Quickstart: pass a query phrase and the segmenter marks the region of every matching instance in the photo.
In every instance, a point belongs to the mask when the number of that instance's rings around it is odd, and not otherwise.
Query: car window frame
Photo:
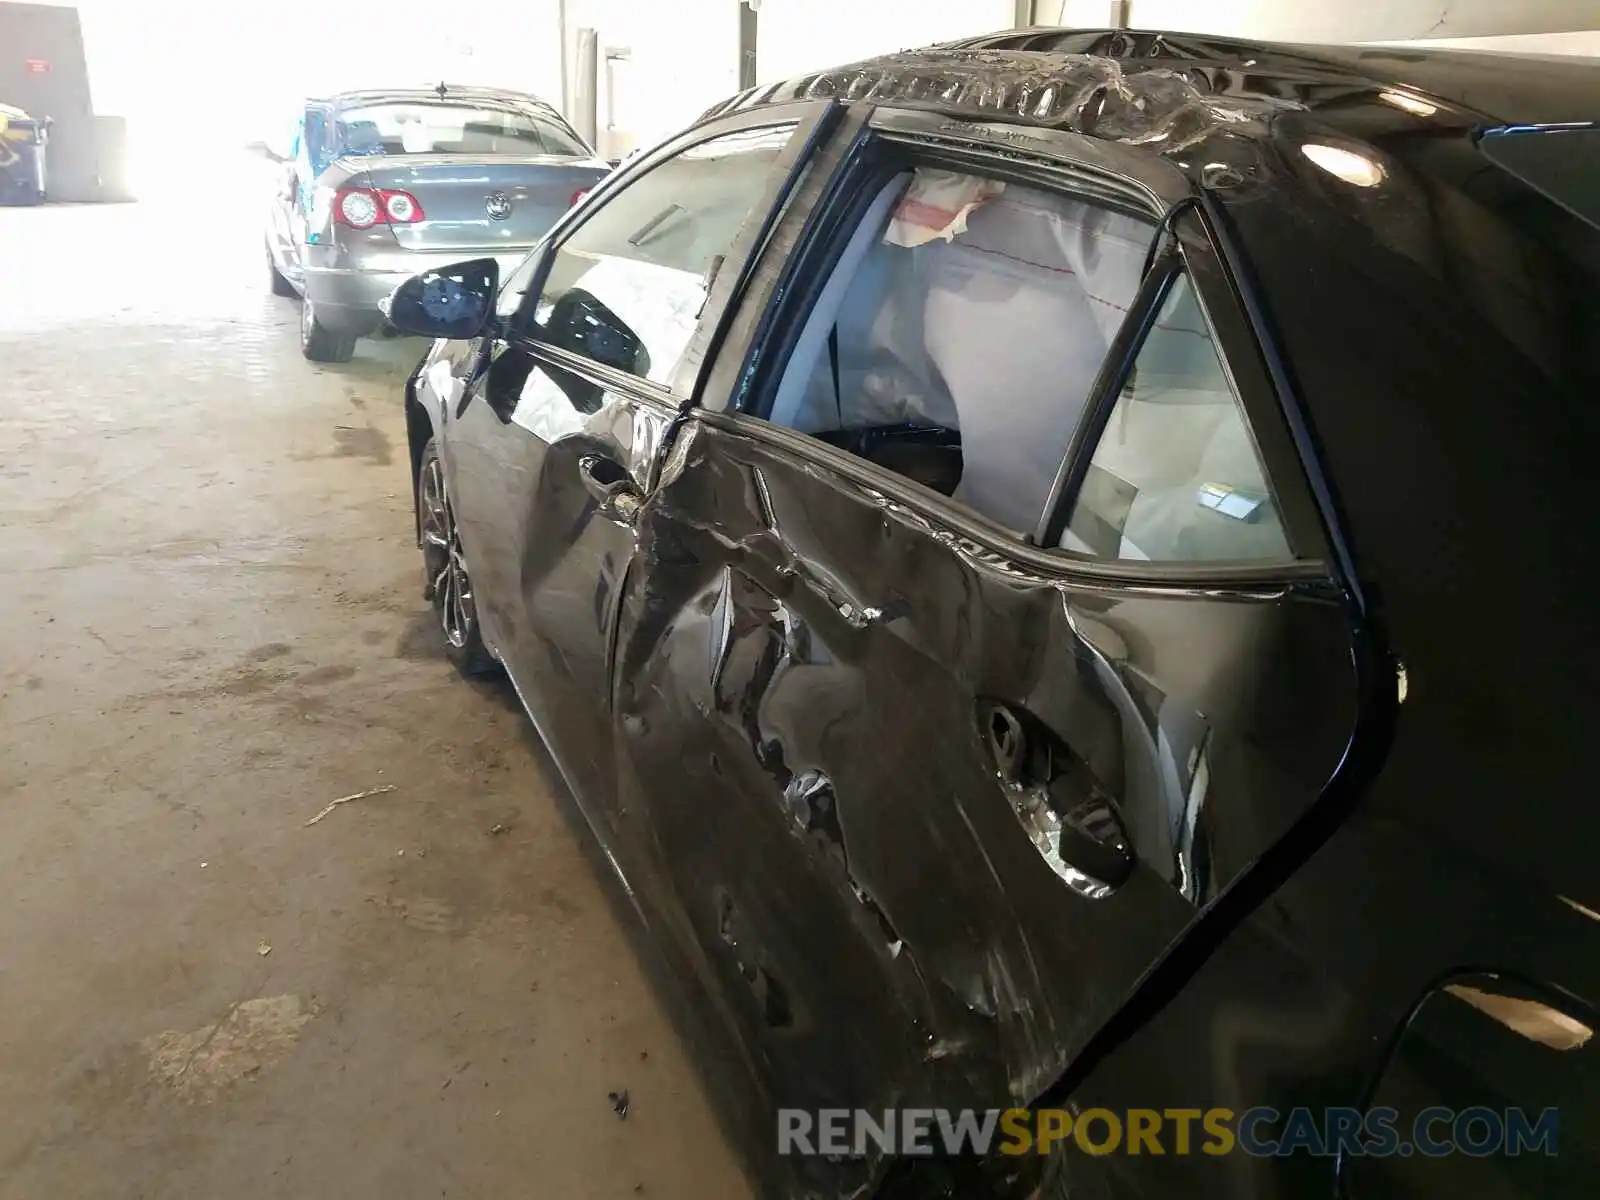
[[[1322,563],[1328,546],[1302,459],[1284,420],[1283,404],[1269,375],[1260,337],[1236,301],[1236,284],[1226,269],[1210,225],[1196,204],[1184,204],[1165,222],[1172,236],[1164,253],[1158,254],[1141,296],[1119,334],[1088,401],[1032,540],[1038,546],[1086,563],[1119,563],[1130,576],[1161,578],[1177,573],[1194,574],[1231,566],[1230,561],[1103,559],[1059,546],[1088,471],[1131,370],[1146,343],[1159,310],[1181,277],[1187,277],[1271,490],[1292,557],[1258,560],[1253,567],[1258,574],[1281,570],[1296,576],[1293,566],[1301,562]],[[1124,340],[1120,333],[1137,334]]]
[[[554,106],[540,103],[526,105],[526,110],[532,115],[549,121],[566,132],[576,144],[583,148],[586,154],[592,157],[596,155],[596,149]]]
[[[1330,582],[1327,529],[1321,518],[1321,495],[1311,491],[1299,433],[1284,426],[1290,400],[1280,393],[1264,333],[1242,303],[1241,288],[1195,186],[1177,167],[1150,151],[1054,129],[1003,124],[977,124],[936,113],[856,105],[849,106],[853,136],[835,149],[833,173],[809,181],[810,201],[783,221],[751,272],[755,279],[730,321],[733,331],[686,416],[732,432],[776,442],[863,487],[909,507],[963,539],[1044,573],[1086,581],[1161,586],[1274,586]],[[919,159],[1060,191],[1069,178],[1091,199],[1100,187],[1142,202],[1150,220],[1174,226],[1179,259],[1189,271],[1273,490],[1295,559],[1177,562],[1096,559],[1042,541],[1041,532],[1065,520],[1077,495],[1053,488],[1036,528],[1020,535],[955,500],[819,439],[772,423],[749,411],[751,398],[760,387],[775,387],[784,367],[767,353],[767,333],[798,284],[796,272],[827,275],[829,243],[849,234],[850,187],[874,186],[866,154],[881,142],[911,148]],[[1102,407],[1116,403],[1109,372],[1103,371],[1086,401],[1078,429],[1064,447],[1059,484],[1094,447],[1081,433]],[[1152,323],[1165,290],[1140,297],[1123,328],[1138,317]]]
[[[327,166],[319,169],[312,152],[309,135],[314,124],[320,120],[323,140],[322,150],[328,155],[328,166],[334,159],[335,144],[332,140],[336,122],[337,106],[324,102],[315,101],[304,104],[299,125],[299,140],[296,167],[304,163],[305,182],[308,194]]]
[[[556,254],[567,241],[619,193],[662,164],[695,147],[727,135],[793,124],[794,132],[771,166],[763,193],[750,210],[733,239],[670,380],[663,383],[630,374],[521,333],[510,339],[537,358],[555,366],[583,373],[601,386],[675,406],[687,402],[694,393],[709,342],[708,331],[718,326],[736,290],[736,279],[743,279],[794,178],[824,137],[834,105],[824,100],[772,106],[701,124],[665,141],[606,176],[582,204],[562,216],[535,252],[540,258],[517,310],[519,314],[539,301]]]

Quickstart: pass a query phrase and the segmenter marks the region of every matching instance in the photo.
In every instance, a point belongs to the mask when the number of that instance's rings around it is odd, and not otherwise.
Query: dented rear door
[[[741,414],[698,411],[679,435],[639,525],[642,564],[625,587],[618,632],[616,700],[620,790],[630,844],[649,848],[660,896],[775,1108],[985,1107],[1027,1102],[1056,1079],[1214,902],[1307,815],[1339,766],[1356,720],[1348,611],[1314,551],[1284,570],[1122,570],[1002,537],[943,498],[803,435]],[[1202,229],[1190,220],[1184,227],[1185,272],[1201,293],[1263,449],[1303,528],[1305,484],[1250,331]],[[1040,836],[1043,808],[1068,816],[1061,838]],[[845,1186],[870,1165],[835,1164]]]
[[[640,529],[650,571],[631,578],[623,603],[617,705],[629,842],[651,845],[680,914],[776,1105],[867,1108],[937,1102],[958,1107],[1027,1101],[1054,1080],[1210,902],[1311,807],[1338,763],[1355,717],[1347,622],[1338,604],[1297,585],[1141,588],[1092,583],[988,550],[856,479],[834,473],[770,440],[704,420],[691,423]],[[1035,845],[1026,810],[1043,789],[1077,810],[1094,848],[1069,859],[1072,878]]]

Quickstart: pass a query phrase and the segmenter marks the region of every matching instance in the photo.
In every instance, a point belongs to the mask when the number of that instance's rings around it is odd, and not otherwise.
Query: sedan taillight
[[[378,193],[383,199],[385,211],[391,224],[408,224],[423,221],[423,212],[419,203],[413,195],[407,192],[398,190],[383,190]]]
[[[336,196],[334,211],[336,221],[356,229],[368,229],[383,219],[382,209],[374,192],[368,188],[341,190]]]
[[[379,223],[395,225],[418,223],[424,219],[423,208],[412,194],[403,190],[363,188],[346,188],[339,191],[335,197],[334,216],[337,222],[358,230],[368,229]]]

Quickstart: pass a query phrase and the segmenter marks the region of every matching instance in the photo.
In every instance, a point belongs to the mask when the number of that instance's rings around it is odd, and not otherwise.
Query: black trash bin
[[[49,119],[36,120],[18,108],[0,104],[0,204],[39,204],[48,195],[46,153],[48,141]]]

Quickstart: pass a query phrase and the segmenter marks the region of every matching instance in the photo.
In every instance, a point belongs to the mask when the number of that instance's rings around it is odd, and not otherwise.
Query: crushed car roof
[[[1299,83],[1364,83],[1413,89],[1475,111],[1490,120],[1518,124],[1588,122],[1599,116],[1600,68],[1591,58],[1429,48],[1412,45],[1320,45],[1261,42],[1205,35],[1135,30],[1074,30],[1034,28],[986,35],[950,44],[967,48],[1003,48],[1091,54],[1117,58],[1131,70],[1135,62],[1168,69],[1211,66],[1248,70],[1258,85],[1276,90]]]
[[[1143,66],[1133,69],[1110,57],[1032,51],[934,48],[854,64],[797,81],[795,98],[861,101],[1065,129],[1091,136],[1170,149],[1191,145],[1219,126],[1259,127],[1277,110],[1296,107],[1293,101],[1271,96],[1219,94],[1199,86],[1185,72]]]
[[[1557,61],[1547,58],[1371,46],[1324,47],[1252,42],[1152,32],[1031,29],[993,34],[927,49],[899,52],[748,90],[706,112],[705,118],[787,101],[832,98],[935,110],[959,116],[1050,126],[1135,144],[1184,147],[1218,126],[1261,136],[1275,112],[1318,110],[1365,92],[1399,89],[1483,123],[1510,124],[1591,121],[1600,115],[1600,67],[1586,60]]]

